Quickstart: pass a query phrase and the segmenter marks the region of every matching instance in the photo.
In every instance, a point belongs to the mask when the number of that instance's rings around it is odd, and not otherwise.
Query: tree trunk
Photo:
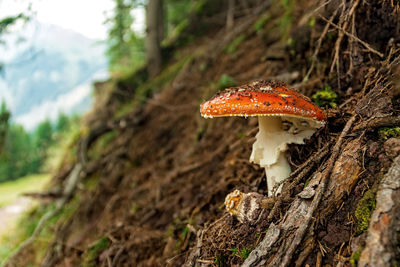
[[[226,19],[226,30],[228,31],[232,29],[234,25],[234,16],[235,4],[235,0],[228,0],[227,18]]]
[[[164,21],[163,0],[149,0],[146,11],[146,23],[147,27],[146,32],[147,33],[146,40],[146,48],[147,60],[149,76],[154,77],[161,72],[162,62],[161,48],[160,44],[164,37]]]

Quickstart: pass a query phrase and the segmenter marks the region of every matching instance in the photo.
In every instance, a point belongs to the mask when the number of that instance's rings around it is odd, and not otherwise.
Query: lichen
[[[321,107],[328,106],[335,108],[337,107],[337,99],[338,97],[335,91],[333,91],[329,85],[325,85],[325,87],[321,90],[315,93],[312,97],[312,98],[317,105]]]
[[[400,137],[400,127],[398,126],[394,127],[391,128],[389,127],[384,127],[379,129],[378,132],[379,136],[383,139],[386,140],[393,137]]]
[[[359,233],[363,233],[367,231],[368,229],[370,219],[376,204],[375,202],[376,194],[376,189],[371,189],[365,192],[363,197],[358,203],[355,211],[355,215],[357,222],[357,230]]]

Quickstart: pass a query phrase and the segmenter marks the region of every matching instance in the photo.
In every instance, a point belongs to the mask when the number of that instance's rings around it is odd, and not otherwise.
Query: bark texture
[[[400,155],[394,161],[388,172],[383,179],[378,189],[376,201],[376,208],[372,216],[370,223],[366,242],[366,246],[361,255],[359,266],[397,266],[396,258],[399,259],[399,253],[400,213]]]

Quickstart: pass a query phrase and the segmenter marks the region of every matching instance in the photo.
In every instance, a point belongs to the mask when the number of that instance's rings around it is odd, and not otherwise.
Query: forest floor
[[[51,233],[51,242],[42,242],[40,230],[9,262],[9,266],[26,266],[28,262],[43,266],[204,266],[256,266],[259,262],[247,263],[252,259],[273,266],[286,261],[286,266],[307,264],[319,266],[323,264],[349,266],[360,259],[360,251],[366,244],[369,220],[375,205],[375,196],[381,180],[400,151],[399,138],[381,127],[398,125],[400,110],[399,94],[395,92],[387,74],[395,71],[393,62],[399,59],[399,22],[393,6],[383,2],[357,6],[360,1],[300,1],[290,8],[281,5],[280,1],[273,1],[270,7],[259,8],[256,4],[253,11],[261,10],[257,16],[237,16],[235,29],[227,33],[223,23],[176,52],[162,73],[153,80],[142,81],[139,71],[126,79],[112,80],[96,84],[97,100],[94,109],[86,118],[86,130],[76,144],[77,155],[66,154],[64,163],[52,181],[53,187],[64,191],[53,205],[44,205],[35,216],[49,214],[53,221],[40,224],[47,236]],[[310,98],[321,93],[329,122],[303,145],[291,145],[287,153],[293,172],[279,197],[272,199],[273,206],[265,208],[258,224],[241,223],[224,210],[225,196],[236,189],[267,195],[264,169],[248,161],[257,130],[257,119],[229,118],[203,119],[199,113],[199,105],[225,87],[243,84],[259,78],[273,78],[285,81]],[[350,38],[330,23],[358,35],[358,39]],[[309,196],[300,195],[306,188]],[[356,40],[365,40],[367,46]]]

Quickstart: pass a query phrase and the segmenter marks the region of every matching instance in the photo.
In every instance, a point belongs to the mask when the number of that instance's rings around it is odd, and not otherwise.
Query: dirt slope
[[[26,248],[16,262],[16,266],[24,266],[34,258],[44,266],[162,266],[237,265],[256,256],[249,253],[271,235],[271,223],[281,228],[281,236],[260,260],[265,264],[282,263],[284,255],[290,254],[289,265],[354,264],[369,232],[361,224],[368,225],[369,215],[358,217],[359,203],[367,202],[366,192],[372,192],[372,203],[381,179],[398,153],[398,138],[389,144],[378,133],[377,126],[393,126],[399,114],[398,94],[389,79],[399,58],[399,21],[396,6],[383,2],[363,3],[356,1],[296,1],[296,5],[284,8],[279,2],[273,2],[255,18],[241,14],[236,20],[237,30],[226,34],[223,28],[213,30],[191,43],[174,58],[161,76],[170,76],[167,83],[147,82],[156,92],[141,106],[137,87],[125,81],[120,84],[113,81],[97,84],[99,99],[94,111],[87,119],[89,135],[81,137],[80,145],[92,135],[83,157],[68,159],[53,181],[54,185],[65,183],[77,159],[87,158],[80,174],[80,183],[67,205],[72,211],[49,226],[55,235],[38,258],[34,249]],[[226,195],[235,189],[267,195],[263,169],[248,162],[257,127],[257,119],[225,118],[206,120],[200,117],[199,104],[220,89],[224,74],[233,77],[238,84],[261,78],[277,78],[285,81],[310,97],[328,85],[338,94],[336,109],[327,109],[328,125],[319,131],[303,146],[291,146],[289,158],[294,171],[293,182],[286,183],[281,197],[274,200],[257,225],[241,224],[225,212],[223,204]],[[309,183],[313,184],[317,196],[321,189],[318,185],[326,175],[328,183],[310,225],[293,252],[289,250],[300,226],[286,229],[295,213],[302,214],[294,205],[309,210],[313,201],[296,197]],[[363,129],[346,134],[338,155],[334,148],[343,129],[352,116],[356,118],[351,126]],[[387,119],[386,123],[367,125],[378,114]],[[369,48],[348,35],[348,31],[368,43]],[[341,25],[346,31],[345,35],[333,25]],[[307,81],[302,81],[311,68]],[[121,88],[133,88],[124,93]],[[308,218],[298,217],[298,223]],[[340,61],[332,66],[332,59]],[[373,210],[367,205],[367,214]],[[323,18],[332,21],[330,26]]]

